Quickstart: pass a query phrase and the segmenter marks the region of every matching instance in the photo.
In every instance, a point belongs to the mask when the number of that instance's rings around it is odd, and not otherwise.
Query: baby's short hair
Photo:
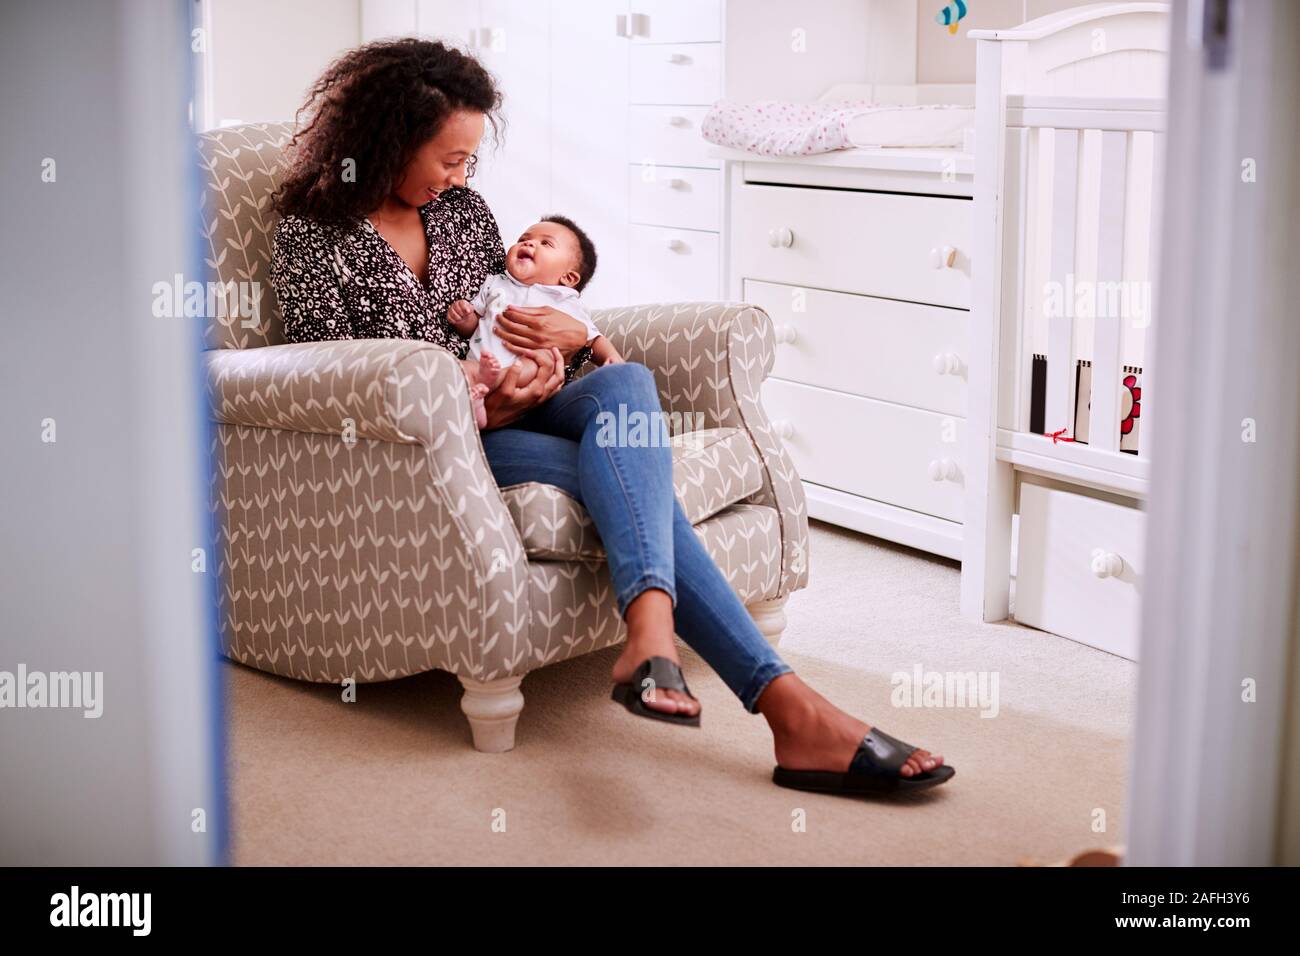
[[[588,235],[572,220],[564,215],[552,214],[543,217],[541,221],[556,223],[572,232],[577,240],[580,252],[580,258],[578,268],[580,278],[575,287],[576,291],[581,292],[590,281],[596,269],[597,255],[595,247]]]

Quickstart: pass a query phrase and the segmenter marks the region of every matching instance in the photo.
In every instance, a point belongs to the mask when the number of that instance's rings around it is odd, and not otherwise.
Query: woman
[[[651,371],[635,362],[604,366],[571,383],[588,356],[582,324],[552,308],[511,308],[500,318],[500,335],[514,350],[537,361],[540,373],[521,388],[514,364],[487,400],[488,423],[482,437],[489,464],[500,486],[531,482],[551,483],[584,503],[600,534],[629,639],[612,670],[616,696],[635,714],[698,726],[700,706],[682,679],[673,639],[675,631],[718,672],[749,712],[762,713],[774,733],[777,783],[805,789],[868,792],[926,788],[953,776],[939,755],[902,743],[834,707],[800,680],[768,644],[690,527],[673,491],[670,449],[605,447],[595,439],[601,409],[662,413]],[[284,217],[276,231],[271,274],[290,341],[376,337],[424,338],[464,358],[467,346],[446,321],[450,302],[472,298],[488,275],[504,271],[504,250],[496,222],[480,195],[466,186],[487,121],[494,123],[501,98],[490,76],[474,58],[436,42],[404,39],[374,43],[345,54],[316,82],[304,107],[310,119],[294,139],[290,166],[275,200]]]

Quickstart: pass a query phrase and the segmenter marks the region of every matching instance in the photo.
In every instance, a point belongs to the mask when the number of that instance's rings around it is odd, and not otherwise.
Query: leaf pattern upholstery
[[[747,435],[738,428],[704,430],[673,437],[675,491],[687,517],[694,526],[734,503],[739,502],[762,487],[763,473]],[[502,487],[502,493],[513,520],[522,535],[526,555],[531,559],[556,560],[605,559],[605,554],[595,526],[582,504],[557,487],[534,482]]]
[[[216,531],[221,641],[226,655],[263,670],[310,681],[387,680],[436,668],[487,682],[620,642],[624,636],[598,539],[582,506],[548,485],[496,487],[471,416],[465,379],[454,357],[429,342],[381,339],[285,344],[267,275],[275,218],[269,203],[291,128],[287,124],[256,124],[213,131],[200,136],[199,163],[205,182],[203,230],[211,276],[222,282],[260,282],[266,290],[256,326],[242,317],[209,317],[204,362],[212,431],[211,503]],[[771,319],[761,309],[742,303],[697,302],[599,310],[592,317],[629,361],[642,362],[653,370],[666,411],[696,414],[704,429],[674,448],[676,490],[698,534],[745,603],[778,598],[807,583],[807,515],[801,484],[762,407],[758,389],[773,364]]]

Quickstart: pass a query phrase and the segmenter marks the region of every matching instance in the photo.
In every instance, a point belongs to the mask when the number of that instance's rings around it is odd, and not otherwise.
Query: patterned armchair
[[[200,137],[207,265],[233,305],[208,319],[204,363],[213,428],[211,501],[217,529],[220,633],[224,653],[236,661],[280,675],[320,682],[389,680],[436,668],[456,673],[465,689],[462,705],[479,751],[509,751],[522,705],[521,678],[533,669],[618,643],[625,637],[593,523],[580,504],[549,485],[497,487],[472,420],[464,378],[454,357],[432,344],[406,340],[365,340],[284,345],[279,316],[267,279],[275,221],[270,201],[290,126],[261,124],[212,131]],[[681,303],[601,310],[592,316],[625,357],[653,369],[666,412],[684,414],[699,430],[673,440],[676,490],[697,532],[770,641],[780,638],[787,595],[807,583],[807,519],[802,485],[760,405],[759,386],[774,362],[771,322],[762,309],[739,303]],[[237,308],[238,291],[265,290],[256,314]]]

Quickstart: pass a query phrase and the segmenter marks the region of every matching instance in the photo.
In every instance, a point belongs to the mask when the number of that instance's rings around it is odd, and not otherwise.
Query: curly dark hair
[[[571,218],[558,214],[551,214],[543,217],[540,221],[555,223],[569,230],[575,237],[579,246],[580,256],[578,270],[580,278],[574,289],[580,293],[587,286],[594,274],[597,262],[597,254],[594,244],[586,232],[579,227]]]
[[[370,213],[392,194],[413,154],[439,131],[448,116],[463,108],[486,114],[496,135],[502,97],[491,74],[472,56],[439,42],[415,38],[378,40],[349,51],[333,62],[316,82],[296,116],[299,127],[289,145],[289,167],[273,198],[276,211],[330,221],[353,219]],[[344,181],[345,160],[354,161],[355,182]],[[305,112],[311,117],[304,126],[300,120]],[[475,156],[466,163],[472,173]]]

